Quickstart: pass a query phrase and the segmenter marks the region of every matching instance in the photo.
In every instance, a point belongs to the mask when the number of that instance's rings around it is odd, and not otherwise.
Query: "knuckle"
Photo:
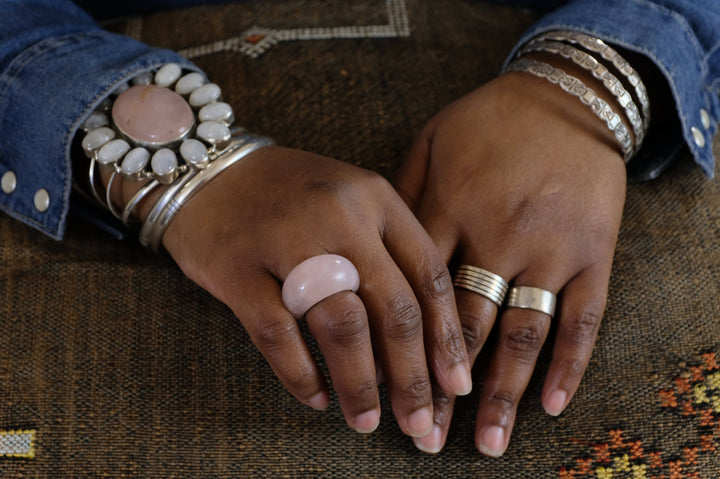
[[[416,378],[401,388],[401,393],[405,398],[409,398],[415,401],[422,401],[430,397],[431,387],[431,381],[426,377],[422,378]]]
[[[452,329],[446,331],[441,343],[442,350],[439,352],[441,353],[454,364],[462,361],[465,356],[464,352],[466,348],[464,344],[463,338],[458,331]]]
[[[487,336],[485,328],[480,318],[466,311],[459,312],[466,349],[467,348],[468,352],[472,353],[481,349]]]
[[[367,405],[373,404],[375,400],[377,388],[376,380],[372,379],[360,383],[354,386],[352,390],[347,393],[347,398],[354,403],[358,403],[363,407],[363,411],[367,409]]]
[[[562,372],[564,378],[576,381],[580,382],[579,381],[583,376],[587,366],[587,362],[585,360],[578,358],[568,358],[561,360],[559,368]]]
[[[403,341],[407,341],[415,338],[422,333],[421,311],[417,302],[400,299],[392,302],[392,306],[386,315],[383,325],[386,335],[391,339]]]
[[[594,342],[594,339],[599,329],[602,318],[600,310],[596,308],[587,308],[577,313],[571,315],[566,322],[565,335],[568,342],[573,345],[583,345]]]
[[[504,413],[513,409],[516,405],[518,397],[513,392],[509,391],[494,391],[488,395],[488,400],[491,405],[495,408],[500,410]]]
[[[286,373],[281,379],[283,383],[289,391],[301,391],[306,390],[310,387],[315,385],[315,376],[311,370],[307,368],[303,368],[298,370],[294,370]]]
[[[254,336],[255,343],[260,350],[266,353],[270,353],[282,350],[286,347],[287,343],[291,341],[295,334],[295,325],[289,322],[277,321],[271,321],[262,324],[257,327]]]
[[[364,314],[356,308],[352,308],[333,315],[328,319],[325,326],[329,340],[335,343],[346,346],[362,342],[364,336],[367,331],[367,322]]]
[[[447,269],[444,264],[434,264],[430,267],[423,286],[423,293],[432,300],[444,298],[448,296],[453,289],[452,279]]]
[[[508,348],[521,354],[534,355],[541,348],[543,340],[543,336],[540,328],[538,324],[530,324],[511,328],[505,334],[505,343]]]

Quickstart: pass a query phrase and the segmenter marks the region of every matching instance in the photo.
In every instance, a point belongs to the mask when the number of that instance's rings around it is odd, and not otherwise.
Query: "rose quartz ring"
[[[288,310],[298,319],[304,316],[309,309],[326,298],[336,293],[349,290],[355,292],[359,289],[359,274],[352,262],[342,256],[331,254],[324,254],[309,258],[298,265],[289,273],[283,285],[282,292],[282,299]]]

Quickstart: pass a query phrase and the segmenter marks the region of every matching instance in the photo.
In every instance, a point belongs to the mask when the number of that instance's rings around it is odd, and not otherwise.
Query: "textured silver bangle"
[[[126,205],[123,211],[122,218],[122,222],[126,227],[130,227],[130,218],[133,211],[142,200],[153,190],[160,185],[159,181],[155,179],[145,184],[141,189],[136,192]]]
[[[177,191],[181,189],[199,170],[191,170],[181,176],[166,189],[154,205],[143,224],[140,231],[139,240],[144,247],[149,248],[151,239],[158,220],[160,215],[171,200]]]
[[[522,56],[532,52],[545,52],[561,56],[571,61],[591,73],[596,79],[600,80],[610,93],[614,95],[618,102],[622,106],[635,134],[635,154],[639,149],[646,133],[641,115],[631,95],[625,88],[620,80],[593,56],[568,44],[552,41],[531,41],[520,50],[518,55]]]
[[[265,137],[260,137],[248,134],[244,134],[233,139],[230,147],[211,162],[206,168],[201,170],[170,195],[167,202],[163,205],[149,233],[149,247],[155,252],[159,252],[163,236],[178,211],[205,185],[224,171],[254,151],[274,144],[272,139]],[[146,247],[148,244],[143,243]]]
[[[562,70],[543,62],[521,58],[512,62],[507,66],[506,71],[525,72],[547,80],[580,99],[581,102],[590,107],[594,114],[606,123],[608,127],[613,133],[620,144],[625,162],[629,162],[634,150],[634,144],[629,131],[618,114],[614,112],[610,105],[598,96],[595,91],[588,87],[578,78],[568,75]]]
[[[651,108],[647,90],[640,76],[624,57],[602,40],[592,36],[578,32],[563,30],[558,30],[544,33],[535,38],[537,40],[554,40],[578,45],[589,51],[600,54],[603,59],[607,60],[623,75],[628,79],[628,81],[634,89],[643,117],[643,130],[648,131],[651,118]]]

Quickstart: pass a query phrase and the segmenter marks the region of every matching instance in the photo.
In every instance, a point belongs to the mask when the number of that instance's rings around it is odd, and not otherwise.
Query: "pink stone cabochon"
[[[298,265],[289,273],[283,285],[282,298],[285,305],[295,318],[300,318],[313,306],[329,296],[342,291],[357,291],[360,283],[359,274],[352,262],[342,256],[331,254],[324,254],[309,258]]]
[[[113,121],[122,134],[145,145],[164,145],[181,139],[193,126],[195,121],[192,109],[185,99],[174,91],[155,85],[138,85],[132,87],[120,94],[113,104],[112,113]]]

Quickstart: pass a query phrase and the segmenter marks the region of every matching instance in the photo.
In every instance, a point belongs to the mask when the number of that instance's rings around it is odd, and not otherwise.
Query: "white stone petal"
[[[229,139],[231,135],[230,130],[224,124],[214,121],[207,121],[200,124],[197,129],[197,135],[204,140],[211,144],[215,144]]]
[[[123,160],[121,165],[122,173],[127,176],[131,176],[136,175],[144,169],[148,163],[150,158],[150,154],[148,150],[142,147],[137,147],[130,151]]]
[[[101,127],[91,131],[82,139],[82,147],[87,152],[91,152],[96,150],[115,137],[115,133],[112,129],[105,127]]]
[[[83,125],[82,129],[87,132],[108,125],[108,118],[106,114],[99,111],[94,111],[88,118]]]
[[[197,88],[205,84],[205,78],[200,73],[194,72],[185,75],[179,79],[175,87],[176,92],[181,95],[187,95]]]
[[[216,101],[221,97],[221,89],[217,84],[209,83],[195,89],[191,94],[189,100],[190,105],[197,108]]]
[[[129,84],[126,82],[124,82],[118,86],[114,92],[115,95],[119,95],[125,91],[129,89]]]
[[[206,166],[208,161],[208,154],[206,146],[200,141],[193,139],[188,139],[181,144],[180,153],[183,159],[188,163],[198,168],[202,168]]]
[[[156,85],[163,87],[168,87],[173,84],[181,77],[182,73],[180,66],[175,63],[168,63],[159,69],[155,75],[154,81]]]
[[[130,146],[124,139],[116,139],[111,141],[110,141],[100,148],[97,159],[98,162],[103,165],[108,165],[118,161],[130,150]]]
[[[132,85],[147,85],[153,82],[153,73],[151,72],[144,72],[134,77],[131,81]]]
[[[165,148],[157,151],[153,156],[151,162],[151,166],[154,173],[159,176],[167,175],[172,173],[176,170],[178,165],[175,153],[171,150]]]
[[[215,121],[223,123],[227,125],[233,122],[233,112],[232,108],[229,104],[222,102],[217,102],[215,103],[211,103],[203,107],[198,113],[198,117],[201,122],[208,121]]]

